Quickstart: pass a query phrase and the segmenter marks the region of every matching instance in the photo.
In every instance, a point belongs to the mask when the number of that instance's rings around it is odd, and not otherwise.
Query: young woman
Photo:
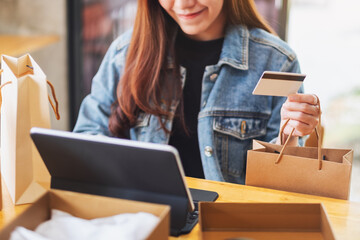
[[[289,98],[251,95],[253,90],[262,73],[266,71],[300,72],[299,64],[295,54],[286,43],[280,40],[258,14],[252,0],[139,0],[137,16],[133,30],[119,37],[110,47],[96,76],[93,80],[91,94],[84,99],[74,131],[105,135],[173,145],[179,150],[186,175],[214,180],[238,183],[244,183],[246,164],[246,152],[251,148],[252,140],[256,138],[264,141],[277,141],[280,126],[289,118],[290,120],[283,131],[286,138],[294,127],[294,133],[290,140],[292,145],[298,144],[298,137],[310,134],[318,123],[319,113],[316,96],[307,94],[293,94]]]

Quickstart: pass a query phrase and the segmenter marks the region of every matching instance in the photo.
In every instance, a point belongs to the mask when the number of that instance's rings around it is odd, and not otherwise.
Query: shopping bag
[[[256,140],[253,140],[253,149],[248,151],[246,177],[245,184],[247,185],[308,194],[343,199],[348,199],[349,195],[351,171],[352,171],[353,149],[338,149],[322,148],[320,132],[317,130],[321,124],[321,118],[316,129],[318,142],[318,147],[291,147],[287,146],[288,141],[283,145],[278,145]],[[286,124],[280,130],[279,136],[281,137]]]
[[[17,58],[3,55],[1,59],[2,70],[0,92],[1,120],[1,170],[2,176],[14,204],[23,204],[32,202],[49,188],[50,184],[50,175],[30,137],[30,128],[35,127],[50,128],[50,123],[49,100],[57,119],[59,119],[58,106],[54,89],[51,83],[47,80],[45,75],[38,65],[29,54]],[[55,102],[55,106],[48,94],[47,85],[49,85]]]

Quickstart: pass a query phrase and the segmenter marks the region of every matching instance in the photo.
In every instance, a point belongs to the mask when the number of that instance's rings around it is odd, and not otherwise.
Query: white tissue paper
[[[66,240],[64,239],[81,240],[85,239],[89,240],[108,239],[116,239],[139,240],[145,239],[157,225],[159,218],[151,214],[142,212],[136,213],[129,213],[121,214],[109,217],[87,220],[75,217],[67,213],[53,209],[51,219],[39,225],[34,232],[22,227],[17,227],[11,235],[10,240]]]

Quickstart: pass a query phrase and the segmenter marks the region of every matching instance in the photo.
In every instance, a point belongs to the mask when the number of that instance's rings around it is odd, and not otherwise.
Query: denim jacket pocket
[[[266,134],[267,119],[261,118],[251,118],[229,117],[215,117],[213,125],[213,130],[224,134],[232,136],[241,140],[246,140],[250,138],[252,139]]]
[[[259,138],[266,135],[266,131],[268,118],[262,117],[261,118],[255,117],[239,117],[215,116],[213,120],[214,142],[217,157],[224,177],[226,181],[235,182],[244,184],[243,180],[244,180],[245,175],[247,151],[251,148],[253,138]]]

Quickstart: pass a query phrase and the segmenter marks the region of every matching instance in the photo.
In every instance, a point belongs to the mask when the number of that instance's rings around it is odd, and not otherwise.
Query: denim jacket
[[[263,71],[300,72],[297,57],[287,44],[277,37],[257,28],[251,29],[240,25],[227,28],[220,58],[217,64],[205,68],[202,86],[200,111],[198,115],[198,138],[205,179],[245,184],[245,178],[247,151],[252,148],[252,139],[258,139],[264,141],[270,141],[277,137],[280,123],[280,110],[286,98],[282,97],[262,96],[251,95]],[[83,101],[74,131],[95,134],[111,135],[108,129],[108,120],[110,113],[110,106],[116,99],[116,88],[125,64],[125,58],[132,32],[127,32],[112,43],[98,71],[93,80],[91,92]],[[130,131],[130,138],[134,140],[167,144],[170,136],[162,130],[157,117],[149,114],[140,114],[136,125]],[[186,82],[186,69],[181,67],[182,82]],[[167,120],[166,126],[170,131],[172,126],[172,120]]]

